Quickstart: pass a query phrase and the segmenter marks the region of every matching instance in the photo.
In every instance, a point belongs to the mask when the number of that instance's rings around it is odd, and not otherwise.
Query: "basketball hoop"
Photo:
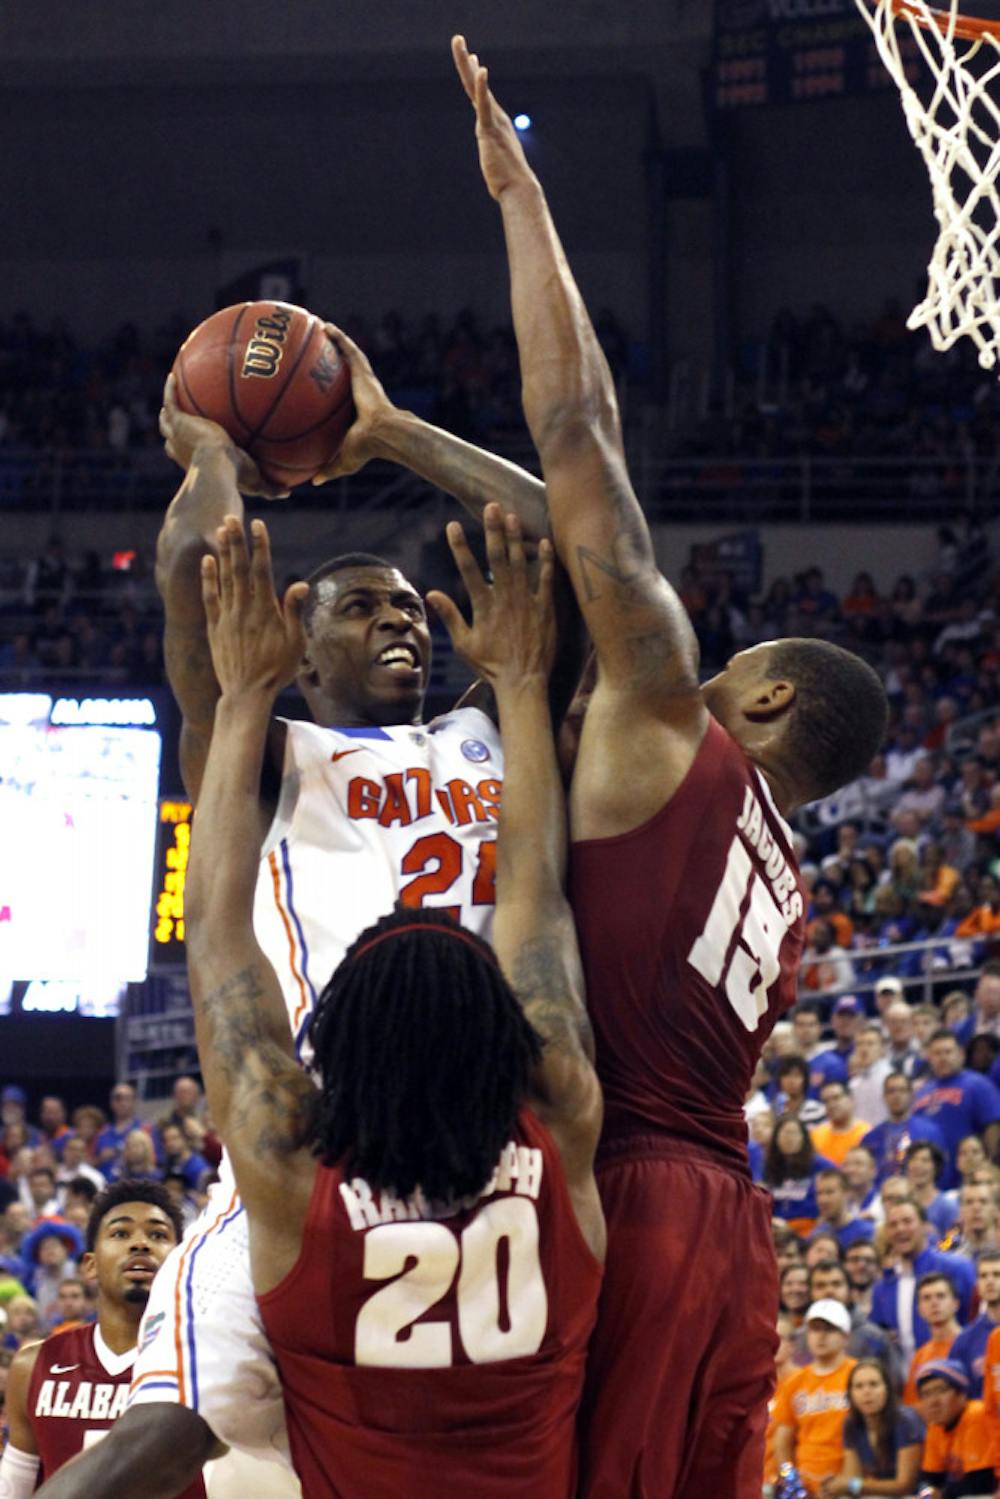
[[[935,349],[946,351],[965,335],[975,341],[983,368],[994,368],[1000,357],[1000,196],[996,187],[1000,169],[1000,24],[958,13],[958,0],[941,10],[919,0],[855,0],[873,32],[880,57],[900,91],[908,128],[929,172],[939,232],[928,269],[928,294],[907,319],[910,329],[926,328]],[[907,71],[911,61],[902,54],[901,38],[907,27],[934,85],[921,99]]]

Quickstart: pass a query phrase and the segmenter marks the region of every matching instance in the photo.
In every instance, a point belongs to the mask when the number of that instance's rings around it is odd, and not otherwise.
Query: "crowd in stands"
[[[765,337],[747,342],[732,409],[717,410],[677,434],[675,450],[679,455],[734,456],[763,459],[808,454],[818,458],[892,458],[936,460],[913,475],[914,493],[929,484],[934,494],[961,496],[963,461],[972,457],[992,463],[1000,457],[997,441],[1000,389],[995,378],[981,368],[972,341],[963,339],[946,355],[934,350],[925,334],[906,330],[907,308],[892,298],[872,320],[848,326],[825,306],[815,305],[805,314],[782,308]]]
[[[169,1110],[154,1122],[139,1118],[135,1089],[125,1081],[114,1084],[106,1111],[95,1104],[82,1105],[68,1118],[63,1099],[52,1095],[40,1099],[36,1122],[28,1119],[26,1091],[17,1084],[7,1084],[0,1092],[0,1350],[10,1355],[25,1343],[70,1323],[94,1319],[94,1285],[80,1278],[79,1267],[91,1205],[104,1186],[122,1179],[163,1181],[189,1224],[204,1205],[221,1156],[221,1144],[204,1112],[202,1089],[194,1078],[180,1077],[175,1081]]]

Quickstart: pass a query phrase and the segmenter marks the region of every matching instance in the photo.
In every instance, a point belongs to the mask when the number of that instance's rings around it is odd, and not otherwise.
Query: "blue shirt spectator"
[[[991,1334],[1000,1324],[1000,1250],[982,1250],[977,1263],[977,1284],[982,1310],[975,1320],[958,1335],[948,1357],[962,1364],[970,1378],[970,1398],[981,1399],[982,1393],[987,1343]]]
[[[797,1117],[786,1115],[778,1119],[772,1139],[767,1151],[762,1181],[773,1196],[773,1216],[801,1225],[801,1231],[809,1233],[819,1215],[816,1194],[816,1178],[821,1171],[835,1169],[832,1162],[816,1153],[805,1125]]]
[[[932,1075],[918,1090],[913,1101],[913,1112],[933,1121],[944,1136],[947,1158],[945,1170],[939,1184],[949,1189],[959,1184],[955,1158],[959,1144],[969,1134],[983,1133],[987,1152],[993,1156],[1000,1130],[1000,1091],[988,1078],[962,1067],[962,1052],[954,1034],[942,1028],[933,1035],[928,1047],[928,1057]]]
[[[909,1078],[900,1070],[888,1073],[883,1086],[883,1092],[889,1117],[866,1134],[861,1143],[874,1155],[877,1165],[877,1180],[880,1184],[889,1176],[902,1172],[909,1147],[916,1140],[929,1140],[946,1152],[945,1137],[935,1121],[912,1114],[913,1086]]]
[[[959,1300],[959,1319],[963,1324],[967,1319],[976,1277],[975,1265],[963,1256],[946,1253],[926,1246],[927,1222],[922,1209],[914,1201],[903,1201],[889,1208],[886,1220],[886,1233],[892,1261],[873,1288],[871,1318],[876,1324],[894,1333],[907,1364],[916,1348],[930,1340],[930,1328],[917,1311],[916,1286],[921,1276],[933,1270],[943,1273],[950,1279]]]

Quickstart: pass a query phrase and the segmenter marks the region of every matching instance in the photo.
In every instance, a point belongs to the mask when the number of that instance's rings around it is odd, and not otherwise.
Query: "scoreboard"
[[[714,107],[722,111],[894,90],[894,85],[878,55],[870,30],[854,0],[716,0],[711,96]],[[901,30],[902,55],[914,77],[919,75],[918,51],[907,27]]]

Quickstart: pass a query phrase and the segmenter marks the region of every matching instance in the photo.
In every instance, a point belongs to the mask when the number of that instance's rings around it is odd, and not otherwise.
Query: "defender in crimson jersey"
[[[87,1250],[80,1269],[85,1278],[96,1280],[98,1318],[95,1324],[73,1327],[20,1350],[11,1367],[5,1404],[11,1439],[0,1463],[0,1492],[4,1499],[25,1499],[34,1492],[39,1472],[43,1481],[108,1432],[124,1411],[135,1357],[138,1327],[155,1273],[181,1235],[181,1218],[168,1193],[158,1184],[124,1180],[105,1190],[95,1201],[88,1227]],[[184,1489],[180,1499],[204,1499],[205,1486],[200,1478]]]
[[[302,657],[301,585],[292,585],[282,607],[274,596],[263,524],[255,522],[252,563],[240,532],[221,535],[219,563],[206,559],[203,575],[213,659],[222,689],[192,842],[186,897],[189,974],[207,1096],[229,1151],[249,1222],[253,1281],[282,1382],[292,1456],[307,1499],[424,1499],[447,1491],[490,1499],[574,1499],[577,1484],[576,1417],[601,1278],[605,1231],[593,1171],[602,1096],[590,1061],[573,920],[563,894],[565,815],[547,699],[547,664],[551,657],[551,548],[544,542],[538,592],[529,585],[518,524],[492,507],[486,511],[486,542],[494,583],[487,587],[457,526],[449,536],[475,611],[471,628],[444,595],[432,596],[457,648],[493,687],[510,753],[498,836],[495,953],[445,913],[399,908],[360,935],[320,996],[308,1031],[320,1087],[300,1071],[278,978],[257,942],[251,918],[258,849],[252,815],[272,700]]]
[[[481,172],[503,215],[526,415],[542,464],[553,534],[596,648],[597,678],[583,726],[571,790],[572,897],[580,935],[608,1118],[597,1171],[608,1223],[608,1266],[591,1357],[583,1427],[584,1499],[755,1499],[760,1492],[767,1402],[773,1382],[777,1289],[766,1196],[748,1179],[742,1107],[759,1051],[777,1015],[791,1002],[802,937],[803,901],[784,817],[796,806],[827,793],[863,771],[885,732],[886,697],[874,672],[850,655],[820,641],[776,641],[739,654],[712,682],[699,686],[697,644],[683,605],[657,568],[651,539],[626,471],[613,383],[563,253],[542,192],[509,119],[491,95],[485,71],[458,37],[452,45],[458,71],[476,113]]]

